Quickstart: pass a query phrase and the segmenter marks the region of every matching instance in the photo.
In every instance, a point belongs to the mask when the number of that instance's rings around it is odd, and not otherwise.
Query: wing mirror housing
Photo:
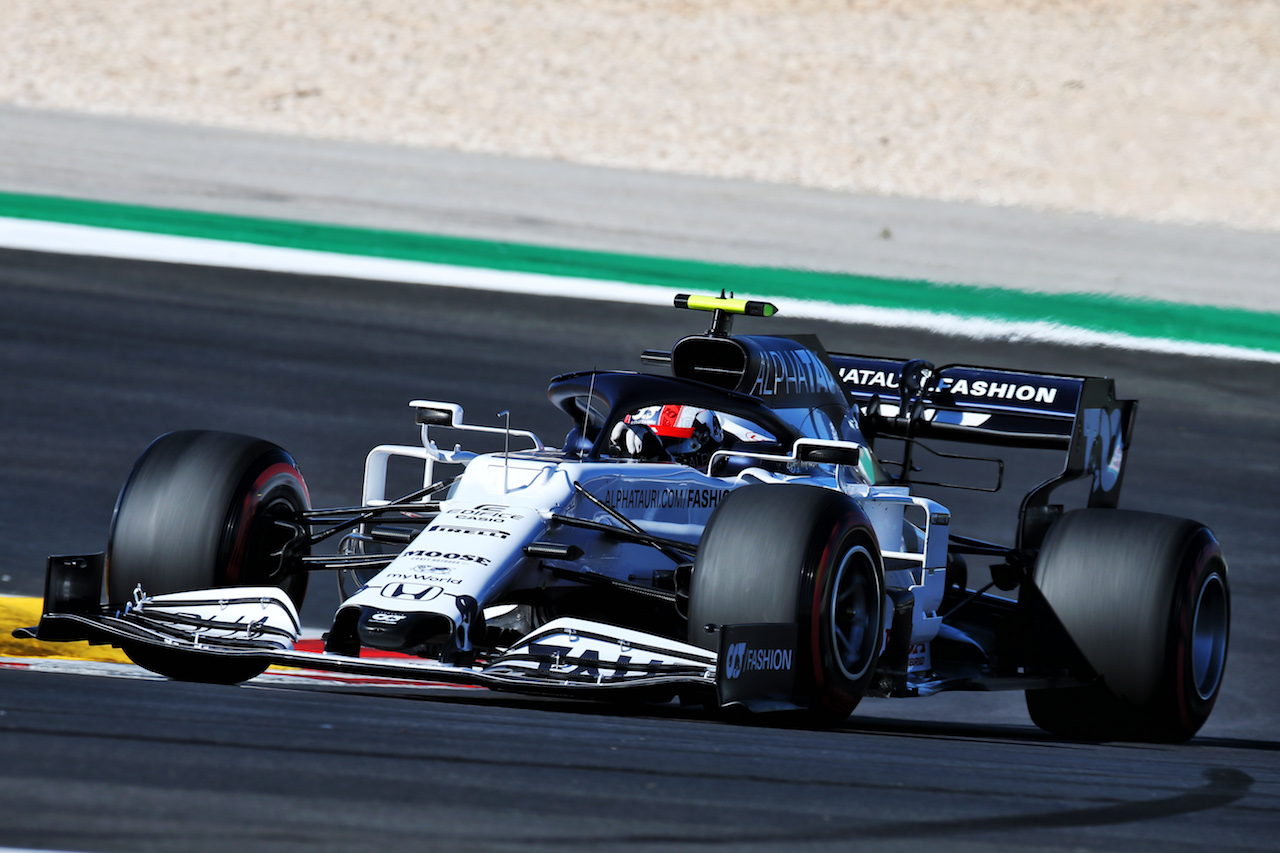
[[[431,426],[457,427],[463,423],[463,414],[461,406],[456,404],[431,401],[415,400],[411,404],[415,411],[415,419],[417,424]]]
[[[812,444],[805,442],[798,442],[794,452],[798,461],[808,463],[831,464],[854,466],[860,465],[862,459],[860,446],[851,444]]]

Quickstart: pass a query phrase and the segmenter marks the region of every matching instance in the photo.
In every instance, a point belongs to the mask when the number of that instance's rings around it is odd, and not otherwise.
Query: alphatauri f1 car
[[[1211,530],[1190,520],[1117,509],[1137,403],[1115,398],[1113,380],[828,353],[814,336],[734,335],[734,315],[773,316],[773,305],[722,296],[676,296],[677,307],[713,312],[708,330],[641,357],[664,375],[607,370],[570,373],[552,379],[548,397],[566,416],[568,435],[557,449],[521,428],[469,424],[456,403],[414,400],[421,444],[376,446],[368,455],[360,504],[316,510],[292,456],[272,443],[236,434],[192,430],[162,435],[142,453],[119,495],[105,553],[49,557],[43,618],[20,637],[113,643],[141,666],[178,680],[242,682],[277,664],[570,697],[684,702],[716,708],[787,712],[816,726],[841,722],[864,696],[912,698],[956,690],[1022,690],[1034,723],[1056,735],[1094,739],[1186,741],[1203,725],[1218,695],[1227,653],[1230,605],[1226,562]],[[957,534],[949,508],[913,492],[913,453],[934,452],[928,441],[1058,450],[1066,456],[1061,471],[1024,495],[1012,545]],[[311,570],[337,570],[344,594],[320,651],[301,651],[298,609]],[[423,467],[422,487],[402,496],[388,497],[388,461],[401,456]],[[498,450],[481,453],[436,444],[440,434],[485,433]],[[966,559],[988,561],[990,581],[970,589]],[[1082,508],[1066,511],[1054,492],[1072,482]],[[875,443],[891,439],[902,455],[893,463],[878,457]],[[312,549],[327,539],[338,543],[322,556]]]

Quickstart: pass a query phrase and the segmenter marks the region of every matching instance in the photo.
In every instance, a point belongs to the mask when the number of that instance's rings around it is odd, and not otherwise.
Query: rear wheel
[[[1208,718],[1219,692],[1227,654],[1230,614],[1227,567],[1217,540],[1206,527],[1190,520],[1146,513],[1111,510],[1084,510],[1066,515],[1052,527],[1037,560],[1032,582],[1098,678],[1098,682],[1079,688],[1027,691],[1027,707],[1035,724],[1057,735],[1094,740],[1122,739],[1158,742],[1182,742],[1192,737]]]
[[[797,698],[809,704],[809,721],[823,726],[839,723],[856,707],[875,672],[884,626],[884,576],[878,545],[872,526],[857,503],[842,493],[811,486],[754,485],[733,491],[718,508],[704,532],[691,582],[689,609],[689,641],[710,649],[717,648],[717,636],[704,630],[707,625],[797,622],[798,628]]]
[[[305,484],[291,456],[274,444],[248,436],[212,431],[186,431],[166,434],[152,443],[137,461],[118,498],[107,547],[106,568],[108,599],[117,605],[130,600],[139,586],[148,595],[233,586],[278,586],[300,607],[305,593],[308,574],[298,568],[295,558],[306,551],[285,554],[286,547],[296,534],[301,513],[310,507]],[[124,647],[137,664],[175,679],[229,683],[246,680],[262,672],[266,666],[250,661],[222,660],[147,646]]]

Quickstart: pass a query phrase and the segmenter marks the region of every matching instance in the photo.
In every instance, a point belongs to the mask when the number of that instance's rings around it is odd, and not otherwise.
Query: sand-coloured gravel
[[[1085,211],[1157,221],[1218,223],[1246,229],[1280,230],[1280,2],[1273,0],[729,0],[145,0],[5,0],[0,5],[0,103],[129,115],[283,133],[447,148],[814,186],[831,190]]]

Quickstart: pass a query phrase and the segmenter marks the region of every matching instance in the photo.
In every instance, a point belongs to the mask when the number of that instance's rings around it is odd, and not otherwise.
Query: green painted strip
[[[786,269],[739,266],[502,242],[127,205],[54,197],[0,193],[0,216],[4,216],[373,257],[644,284],[708,292],[727,290],[775,298],[786,297],[849,305],[861,305],[1018,322],[1048,322],[1095,331],[1280,352],[1280,314],[1083,294],[1044,294],[1010,289]]]

